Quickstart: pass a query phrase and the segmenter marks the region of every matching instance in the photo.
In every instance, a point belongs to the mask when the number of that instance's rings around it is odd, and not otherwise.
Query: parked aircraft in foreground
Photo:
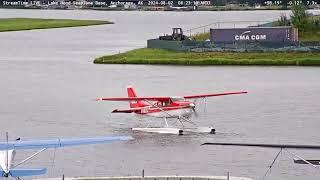
[[[303,149],[320,150],[320,145],[301,145],[283,144],[263,144],[245,143],[205,143],[201,145],[206,145],[225,146],[242,146],[247,147],[266,148],[279,148],[280,150],[273,162],[275,161],[283,149]],[[291,155],[294,157],[293,162],[297,164],[308,164],[312,166],[316,166],[320,165],[320,160],[310,159],[312,160],[307,160],[299,156],[288,151],[290,155]]]
[[[84,145],[95,144],[110,143],[120,141],[124,141],[134,139],[130,136],[110,136],[82,138],[60,138],[52,139],[30,140],[24,140],[8,141],[8,134],[6,142],[0,142],[0,166],[1,168],[0,173],[0,177],[13,177],[17,179],[24,176],[32,176],[45,174],[47,170],[46,168],[21,169],[17,168],[19,165],[23,164],[45,150],[49,148],[62,148],[71,146]],[[26,150],[29,149],[41,149],[35,153],[22,161],[18,163],[13,163],[16,152],[16,150]]]
[[[116,109],[111,112],[114,113],[134,113],[138,115],[160,118],[163,118],[165,123],[165,127],[149,128],[150,127],[142,128],[133,128],[133,130],[143,131],[148,132],[165,133],[174,134],[182,134],[184,130],[188,130],[192,131],[194,130],[198,132],[209,132],[214,133],[215,129],[208,127],[197,127],[195,123],[189,119],[192,114],[195,114],[197,117],[196,106],[196,99],[217,96],[233,95],[238,94],[243,94],[248,93],[244,91],[238,92],[230,92],[210,94],[203,94],[187,96],[176,97],[170,96],[162,96],[142,97],[138,97],[132,87],[127,88],[128,97],[106,97],[98,98],[95,100],[99,101],[103,100],[108,101],[125,101],[129,102],[130,108],[126,109]],[[183,128],[170,127],[167,121],[167,118],[176,118],[181,124]],[[189,123],[195,126],[197,128],[187,129],[185,128],[183,122]],[[195,99],[194,101],[190,101],[189,99]]]

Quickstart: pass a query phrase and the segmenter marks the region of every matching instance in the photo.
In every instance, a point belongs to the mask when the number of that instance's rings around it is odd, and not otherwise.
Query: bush
[[[313,16],[309,18],[309,25],[307,29],[308,30],[314,32],[319,31],[320,29],[320,17],[318,16]]]
[[[291,18],[291,22],[294,27],[299,29],[299,31],[306,31],[309,26],[308,19],[308,17],[305,6],[303,4],[299,4],[297,5],[293,5],[291,9],[292,13]]]
[[[276,21],[276,26],[290,26],[291,25],[290,21],[285,14],[281,14],[280,19],[278,19],[277,23]]]

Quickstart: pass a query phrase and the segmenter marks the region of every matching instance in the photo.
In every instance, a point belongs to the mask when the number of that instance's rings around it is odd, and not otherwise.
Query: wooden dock
[[[36,180],[253,180],[253,179],[245,177],[224,176],[143,176],[145,177],[139,176],[117,176],[113,177],[65,177],[53,178],[35,179]]]

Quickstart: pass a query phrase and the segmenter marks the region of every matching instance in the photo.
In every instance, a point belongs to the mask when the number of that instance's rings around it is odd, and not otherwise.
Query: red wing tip
[[[93,100],[97,101],[102,101],[104,99],[100,98],[97,98]]]

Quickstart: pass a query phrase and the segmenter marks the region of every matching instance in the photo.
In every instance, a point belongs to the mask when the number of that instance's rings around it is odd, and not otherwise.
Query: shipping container
[[[275,42],[294,42],[298,41],[298,30],[292,27],[284,26],[286,27],[258,27],[240,28],[218,29],[210,29],[210,40],[213,42],[239,42],[254,41]]]

